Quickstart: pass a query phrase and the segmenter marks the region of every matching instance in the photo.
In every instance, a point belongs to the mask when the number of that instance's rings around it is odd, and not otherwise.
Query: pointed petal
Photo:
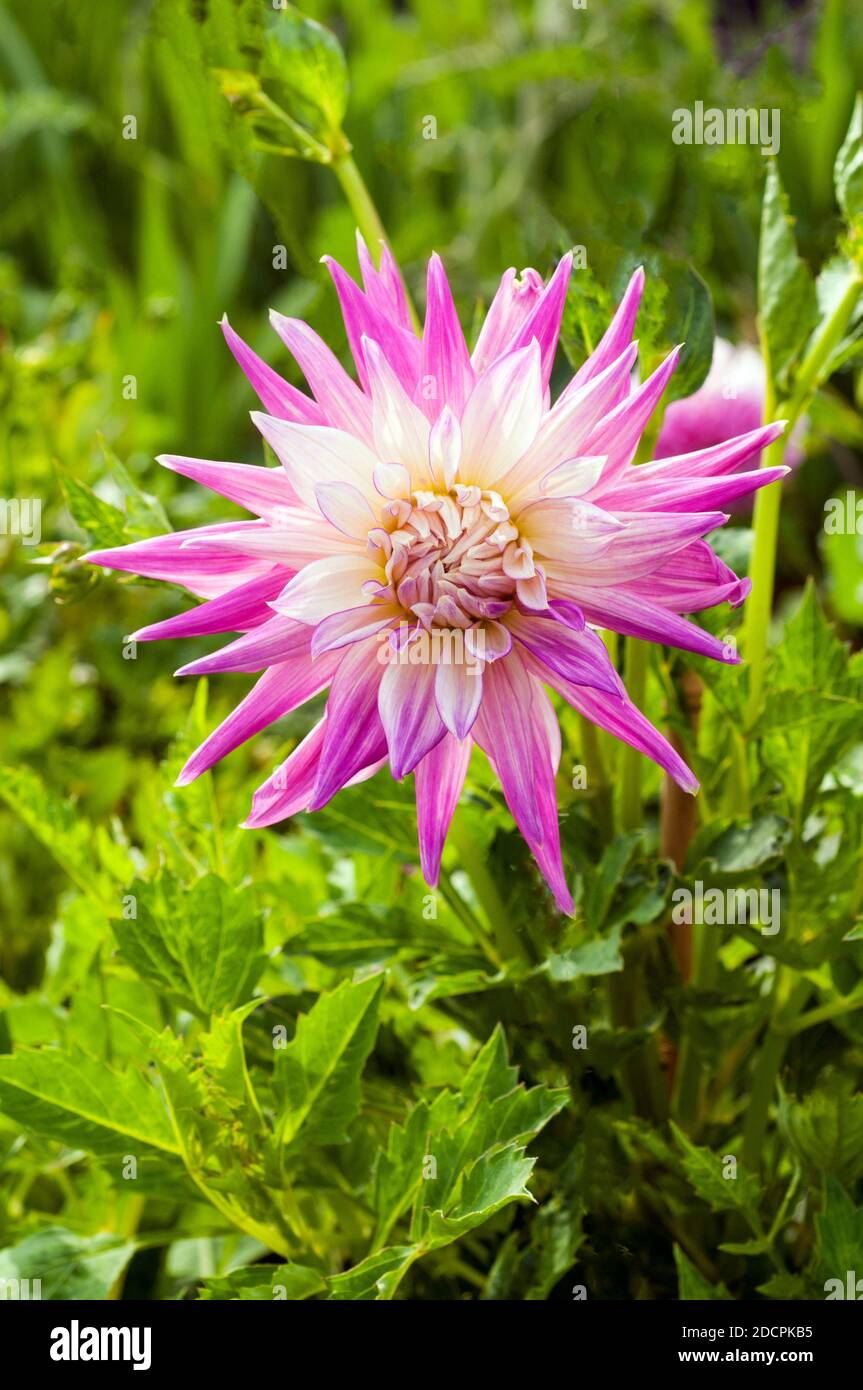
[[[560,497],[543,499],[533,502],[517,515],[518,527],[522,541],[527,541],[536,553],[567,566],[580,562],[587,565],[625,533],[624,524],[616,517],[591,503],[579,498]]]
[[[524,269],[518,278],[515,269],[510,267],[504,274],[484,320],[471,359],[475,372],[479,375],[501,356],[512,347],[514,339],[545,289],[543,278],[535,269]]]
[[[740,465],[759,453],[783,433],[787,422],[779,421],[716,445],[688,454],[665,458],[633,467],[608,480],[601,478],[597,492],[603,501],[627,495],[629,489],[636,485],[645,497],[661,496],[663,488],[680,479],[690,481],[697,478],[708,479],[734,473]]]
[[[176,455],[160,455],[156,460],[164,467],[193,480],[261,517],[271,521],[277,521],[279,511],[286,506],[297,506],[299,501],[283,469],[226,462],[216,462]]]
[[[307,808],[316,780],[324,737],[325,720],[321,719],[289,756],[254,793],[250,813],[245,823],[246,828],[259,828],[282,821]]]
[[[427,287],[427,304],[422,343],[420,404],[430,420],[436,419],[443,405],[449,405],[456,415],[460,416],[475,380],[467,347],[442,262],[437,254],[433,254],[428,264]],[[430,384],[434,385],[434,394],[426,394]]]
[[[697,779],[669,743],[650,723],[624,693],[617,696],[575,685],[554,673],[543,673],[543,668],[531,658],[526,657],[529,667],[537,676],[554,689],[583,716],[617,738],[648,756],[668,773],[684,790],[694,793],[698,788]]]
[[[747,595],[751,586],[749,579],[739,579],[735,573],[717,557],[707,542],[697,540],[671,556],[643,579],[624,583],[621,588],[635,598],[642,596],[679,614],[695,612],[726,602],[737,607]]]
[[[566,596],[574,599],[583,610],[589,622],[622,634],[691,651],[731,664],[735,664],[740,660],[728,646],[691,622],[628,587],[607,588],[565,585]]]
[[[511,348],[515,349],[526,346],[534,339],[539,343],[541,358],[541,377],[543,391],[547,388],[552,370],[572,266],[572,253],[566,253],[562,258],[548,284],[512,341]]]
[[[367,443],[371,443],[371,412],[368,400],[321,338],[302,320],[286,317],[271,310],[270,322],[301,368],[320,407],[319,418],[305,423],[328,424],[360,437]]]
[[[364,335],[362,341],[373,405],[373,430],[375,451],[381,460],[397,463],[407,469],[414,487],[427,488],[431,483],[428,461],[429,422],[407,394],[378,343]]]
[[[661,397],[679,360],[680,348],[675,348],[649,378],[614,408],[584,442],[584,452],[607,455],[607,463],[602,480],[614,478],[630,464],[645,427]]]
[[[418,764],[415,771],[418,830],[421,864],[424,879],[429,886],[435,887],[438,883],[443,846],[448,829],[463,786],[471,754],[471,740],[460,741],[448,734]]]
[[[390,765],[393,777],[399,780],[414,769],[419,761],[444,737],[446,731],[435,703],[435,666],[431,663],[412,665],[395,660],[386,664],[379,690],[378,709],[387,738]]]
[[[181,667],[174,674],[178,676],[233,672],[252,672],[259,671],[298,655],[309,655],[309,627],[293,620],[271,614],[268,620],[219,650]]]
[[[544,666],[579,685],[590,686],[616,694],[620,688],[620,681],[604,644],[596,633],[588,629],[578,632],[554,616],[530,616],[513,611],[507,616],[506,623],[514,637]]]
[[[230,349],[268,413],[281,418],[307,423],[325,423],[324,414],[318,405],[286,381],[263,361],[231,328],[227,316],[223,316],[220,326]]]
[[[370,448],[352,435],[331,427],[298,425],[278,420],[254,411],[252,419],[283,465],[294,489],[305,505],[313,510],[317,510],[316,486],[325,482],[350,482],[356,487],[373,506],[377,500],[373,479],[374,469],[380,460]]]
[[[82,558],[90,563],[182,585],[197,595],[210,598],[219,596],[272,569],[273,561],[249,558],[243,547],[270,528],[258,521],[240,521],[169,533],[125,546],[90,552]],[[232,538],[242,548],[238,551],[226,549],[222,544],[226,537]],[[193,539],[194,549],[188,545]]]
[[[548,577],[555,581],[555,593],[562,580],[580,585],[608,587],[646,576],[667,558],[693,541],[724,525],[728,518],[725,512],[691,513],[632,512],[616,514],[624,527],[601,546],[576,534],[570,557],[564,559],[559,550],[545,562]],[[575,501],[572,506],[586,505]]]
[[[727,510],[730,504],[762,487],[785,477],[791,470],[783,465],[716,477],[678,477],[663,481],[643,482],[637,476],[639,469],[634,467],[631,481],[616,490],[613,497],[603,496],[603,505],[623,510],[640,509],[646,512],[660,510],[665,513],[698,511],[703,512],[713,508]]]
[[[428,448],[429,456],[429,469],[433,487],[440,492],[449,492],[459,474],[462,449],[462,435],[459,421],[450,408],[445,406],[432,427],[429,436]]]
[[[329,257],[324,257],[338,293],[349,343],[363,387],[368,391],[369,383],[362,346],[362,336],[366,335],[378,342],[407,393],[412,397],[420,375],[421,348],[419,341],[414,334],[396,323],[372,304],[341,266]]]
[[[190,610],[142,628],[130,635],[130,640],[145,641],[173,638],[183,638],[244,630],[254,628],[271,617],[270,600],[276,598],[293,572],[280,567],[227,591],[219,597],[209,600]]]
[[[392,252],[384,239],[380,243],[380,268],[376,269],[362,235],[357,230],[357,244],[358,256],[364,288],[369,302],[383,315],[390,318],[400,327],[410,333],[414,332],[402,277]]]
[[[326,709],[326,732],[314,792],[309,805],[309,810],[317,810],[362,770],[383,758],[387,751],[387,741],[378,711],[378,693],[384,669],[377,658],[380,646],[374,637],[365,642],[357,643],[338,653],[339,664],[332,682]]]
[[[549,885],[561,912],[573,913],[573,904],[562,867],[555,787],[556,748],[551,739],[550,727],[555,715],[539,683],[530,676],[521,658],[514,650],[507,658],[488,667],[484,675],[483,701],[472,735],[487,755],[501,783],[507,804]]]
[[[460,480],[467,485],[474,484],[484,489],[494,486],[526,452],[534,441],[542,413],[542,388],[540,376],[540,355],[537,343],[533,342],[500,358],[478,381],[465,408],[461,423],[462,441]]]
[[[637,355],[637,347],[633,345],[606,369],[574,392],[567,388],[552,408],[543,418],[531,447],[502,481],[501,486],[514,506],[528,498],[524,494],[530,490],[539,496],[543,482],[554,477],[553,470],[583,451],[586,442],[612,409],[622,382],[628,385]]]
[[[471,663],[463,662],[446,664],[442,662],[436,666],[435,689],[434,694],[438,712],[447,729],[459,739],[465,739],[473,726],[481,704],[483,678],[481,661]]]
[[[177,786],[185,786],[254,735],[325,688],[329,682],[338,663],[337,657],[329,655],[313,661],[307,652],[267,669],[244,699],[190,757],[177,779]]]
[[[221,549],[270,564],[277,563],[297,569],[307,562],[330,556],[366,554],[366,542],[356,540],[335,529],[326,518],[311,513],[305,508],[284,507],[279,514],[280,526],[272,525],[239,534],[230,533],[205,539],[190,535],[182,549],[196,551],[203,546],[209,551]]]
[[[576,389],[598,375],[628,347],[632,339],[635,322],[645,282],[644,268],[639,267],[632,276],[619,306],[608,328],[596,348],[576,374],[573,385]]]
[[[395,622],[404,612],[399,604],[376,603],[331,614],[318,623],[315,629],[311,647],[313,655],[346,646],[381,632]]]
[[[377,519],[362,493],[350,483],[342,482],[319,483],[315,489],[315,495],[321,512],[328,522],[345,535],[353,539],[366,541],[370,530],[376,525]]]

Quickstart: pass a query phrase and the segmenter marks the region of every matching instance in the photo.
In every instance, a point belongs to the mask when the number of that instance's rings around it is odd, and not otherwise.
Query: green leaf
[[[839,1076],[832,1076],[797,1103],[782,1093],[778,1110],[779,1123],[792,1147],[807,1164],[818,1173],[830,1174],[838,1180],[851,1183],[863,1172],[863,1095],[854,1095],[851,1080]]]
[[[784,784],[792,806],[799,812],[809,805],[824,776],[850,743],[856,741],[863,713],[863,675],[848,658],[847,647],[837,637],[821,608],[814,583],[810,580],[795,615],[786,624],[783,641],[772,654],[768,668],[765,708],[755,728],[756,735],[764,738],[764,760]]]
[[[751,873],[774,864],[781,854],[791,832],[788,821],[773,812],[743,824],[725,825],[720,821],[711,823],[700,833],[694,844],[693,862],[699,864],[695,876],[712,881],[719,875],[734,876]]]
[[[682,1166],[688,1180],[700,1197],[716,1211],[736,1209],[741,1212],[752,1222],[757,1222],[760,1192],[756,1177],[738,1163],[736,1177],[724,1178],[722,1171],[725,1156],[718,1157],[706,1148],[695,1145],[672,1121],[671,1128],[682,1155]]]
[[[779,1301],[791,1301],[805,1299],[811,1296],[806,1281],[799,1276],[784,1271],[773,1275],[757,1288],[759,1292],[769,1299]]]
[[[290,7],[271,16],[266,27],[261,69],[262,76],[277,83],[277,94],[292,117],[318,135],[327,136],[339,130],[346,110],[348,90],[347,65],[340,45],[334,34],[327,28]]]
[[[817,306],[814,282],[806,264],[798,255],[785,195],[781,185],[777,165],[771,160],[768,169],[762,211],[758,277],[758,304],[760,325],[769,371],[780,388],[787,383],[789,370],[801,352],[816,321]]]
[[[384,980],[381,974],[357,983],[346,981],[330,993],[322,995],[308,1014],[299,1018],[294,1037],[276,1055],[274,1082],[280,1108],[279,1131],[285,1145],[340,1144],[348,1139],[348,1128],[360,1107],[360,1080],[363,1067],[374,1043],[378,1024],[378,1011]]]
[[[179,1151],[161,1095],[139,1070],[131,1065],[118,1072],[80,1050],[62,1051],[50,1047],[36,1050],[21,1049],[10,1055],[0,1055],[0,1110],[26,1127],[73,1148],[82,1148],[117,1165],[127,1154],[139,1159],[139,1165],[174,1157]]]
[[[819,1280],[838,1279],[844,1283],[849,1271],[854,1271],[856,1278],[863,1277],[863,1207],[857,1208],[838,1181],[832,1177],[827,1180],[824,1209],[815,1217],[817,1244],[817,1267]]]
[[[847,222],[851,222],[855,217],[863,212],[863,94],[857,94],[850,124],[844,141],[837,155],[834,168],[834,181],[837,201]]]
[[[25,766],[16,768],[0,766],[0,795],[50,852],[76,885],[89,897],[96,900],[109,914],[121,911],[121,895],[118,887],[113,887],[100,861],[110,862],[105,850],[105,831],[95,832],[70,801],[63,801],[48,790],[38,776]],[[112,858],[115,864],[119,854],[115,846]],[[123,852],[119,857],[125,860],[127,856]]]
[[[235,1270],[226,1275],[205,1278],[197,1301],[301,1301],[325,1290],[326,1284],[322,1275],[314,1269],[294,1263],[278,1264],[259,1264]]]
[[[691,266],[674,267],[667,278],[670,287],[666,308],[666,332],[683,345],[677,368],[671,378],[666,394],[666,403],[690,395],[700,387],[708,375],[712,363],[715,329],[711,294],[705,282]]]
[[[247,1001],[264,967],[261,918],[254,905],[251,890],[233,889],[215,875],[205,876],[188,889],[166,874],[152,884],[136,880],[129,891],[137,913],[133,919],[112,922],[120,954],[145,980],[189,1003],[193,1010],[206,1015]]]
[[[122,497],[126,540],[131,542],[170,532],[172,528],[159,500],[153,495],[143,491],[105,441],[101,439],[103,454],[111,476]]]
[[[598,937],[572,949],[551,955],[541,967],[557,982],[569,981],[581,977],[599,976],[623,970],[624,963],[620,948],[622,927],[617,923],[605,937]]]
[[[401,1279],[422,1251],[417,1245],[402,1245],[387,1248],[372,1254],[351,1269],[329,1280],[330,1299],[334,1301],[354,1300],[358,1301],[387,1300],[392,1297]]]
[[[466,1232],[482,1224],[505,1205],[518,1198],[531,1196],[526,1184],[536,1160],[528,1157],[523,1148],[514,1143],[475,1161],[458,1179],[448,1200],[446,1211],[431,1210],[424,1224],[423,1241],[433,1249],[447,1244]]]
[[[125,544],[127,540],[125,516],[119,508],[103,500],[87,485],[58,466],[57,470],[67,507],[77,526],[86,533],[91,543],[100,548],[107,548]]]
[[[678,1245],[674,1245],[674,1256],[678,1277],[678,1298],[683,1301],[726,1301],[731,1299],[731,1295],[723,1283],[713,1284],[703,1276]]]
[[[518,1083],[518,1069],[509,1063],[506,1035],[502,1026],[499,1022],[487,1041],[477,1054],[470,1066],[460,1089],[461,1102],[466,1106],[483,1096],[487,1101],[494,1101],[512,1092]]]
[[[0,1251],[0,1281],[30,1280],[30,1298],[34,1298],[33,1281],[39,1281],[40,1291],[38,1296],[45,1300],[70,1301],[105,1301],[135,1252],[135,1242],[105,1233],[82,1237],[60,1226],[49,1226]]]
[[[481,1224],[505,1204],[529,1194],[525,1185],[533,1165],[522,1147],[569,1102],[569,1092],[538,1086],[529,1089],[517,1082],[517,1070],[510,1065],[503,1029],[498,1025],[471,1065],[457,1094],[447,1091],[439,1092],[432,1106],[422,1103],[414,1108],[403,1126],[391,1127],[386,1150],[380,1153],[376,1162],[373,1200],[378,1220],[375,1243],[381,1243],[410,1205],[415,1209],[410,1235],[425,1247],[445,1245],[466,1231]]]
[[[393,1226],[411,1205],[420,1189],[424,1178],[423,1168],[429,1141],[429,1106],[421,1102],[414,1106],[403,1125],[391,1124],[388,1131],[386,1149],[379,1151],[375,1165],[372,1196],[372,1205],[377,1217],[374,1241],[376,1247],[384,1245]]]

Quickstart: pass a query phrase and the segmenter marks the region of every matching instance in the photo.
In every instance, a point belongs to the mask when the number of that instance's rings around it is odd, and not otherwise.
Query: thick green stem
[[[750,667],[750,680],[746,722],[750,728],[760,712],[763,694],[770,619],[773,601],[776,553],[781,497],[781,481],[760,490],[756,499],[754,514],[755,538],[751,569],[752,590],[747,603],[744,631],[744,651]],[[779,409],[771,379],[769,359],[766,347],[764,353],[769,385],[765,405],[765,423],[784,418],[788,421],[786,434],[763,451],[762,466],[769,467],[781,464],[788,436],[820,384],[826,366],[845,332],[863,288],[863,281],[855,277],[849,283],[830,317],[819,332],[800,367],[790,400]]]
[[[756,498],[754,516],[755,539],[750,573],[752,588],[746,607],[744,634],[744,649],[749,665],[749,688],[746,720],[748,727],[753,724],[761,708],[765,675],[765,662],[773,600],[776,552],[781,496],[781,480],[760,490]],[[764,466],[781,464],[785,440],[779,439],[764,452]]]
[[[698,1121],[701,1086],[701,1056],[689,1029],[681,1044],[676,1081],[675,1110],[680,1119],[689,1127]],[[708,990],[713,986],[716,977],[720,936],[718,927],[694,924],[693,931],[695,959],[694,984],[698,990]]]
[[[623,750],[622,773],[621,816],[623,828],[630,831],[639,829],[642,817],[642,779],[643,755],[637,750],[628,746]],[[625,644],[625,678],[629,696],[638,709],[642,710],[645,702],[648,652],[647,644],[633,637],[627,637]]]
[[[808,981],[798,979],[795,983],[793,971],[784,966],[779,968],[774,989],[773,1017],[763,1041],[755,1068],[743,1132],[743,1163],[755,1173],[762,1167],[764,1144],[768,1130],[770,1106],[774,1097],[778,1075],[785,1055],[793,1022],[809,995],[811,987]]]
[[[470,879],[479,902],[490,927],[499,955],[504,962],[515,959],[532,963],[528,949],[515,930],[505,905],[499,894],[493,878],[488,869],[483,852],[469,828],[463,814],[456,812],[450,832],[450,837],[457,850],[464,870]]]
[[[610,840],[613,833],[613,809],[611,791],[599,737],[599,730],[592,722],[583,716],[579,716],[582,754],[585,760],[585,769],[587,777],[587,786],[596,814],[596,820],[604,843]]]
[[[659,1123],[664,1123],[668,1113],[668,1094],[655,1039],[649,1036],[639,1048],[626,1055],[621,1064],[623,1079],[636,1113]],[[611,1020],[615,1027],[628,1030],[638,1027],[650,1011],[640,962],[627,953],[624,971],[607,976]]]

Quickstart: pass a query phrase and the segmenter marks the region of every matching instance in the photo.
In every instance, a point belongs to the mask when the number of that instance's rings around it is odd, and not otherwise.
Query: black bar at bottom
[[[670,1368],[758,1366],[764,1371],[802,1365],[821,1374],[855,1365],[862,1325],[858,1311],[836,1302],[737,1303],[717,1302],[592,1302],[532,1304],[518,1314],[513,1304],[466,1302],[442,1306],[399,1301],[388,1304],[252,1302],[148,1303],[0,1302],[0,1335],[6,1355],[14,1347],[21,1365],[60,1381],[84,1372],[90,1379],[104,1370],[152,1375],[171,1371],[225,1375],[290,1367],[311,1356],[331,1373],[343,1353],[347,1369],[356,1369],[359,1348],[366,1373],[374,1370],[377,1346],[385,1363],[398,1344],[375,1339],[396,1334],[433,1336],[435,1365],[464,1365],[466,1351],[477,1369],[515,1369],[510,1358],[520,1352],[527,1364],[548,1342],[531,1343],[531,1336],[553,1337],[556,1350],[576,1371],[583,1355],[612,1373],[632,1369],[660,1372]],[[459,1337],[446,1351],[451,1327]]]

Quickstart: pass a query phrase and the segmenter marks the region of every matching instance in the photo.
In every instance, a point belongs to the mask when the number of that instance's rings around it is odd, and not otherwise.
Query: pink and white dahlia
[[[737,471],[782,431],[775,423],[711,447],[633,467],[640,436],[677,364],[677,350],[642,385],[632,385],[637,346],[631,339],[644,276],[636,272],[603,339],[552,405],[548,389],[572,261],[565,255],[547,284],[534,270],[505,272],[472,353],[465,340],[441,260],[430,259],[424,332],[414,332],[397,266],[385,246],[379,271],[359,241],[363,288],[329,260],[359,380],[355,381],[306,323],[273,313],[272,324],[306,376],[311,395],[285,382],[223,322],[225,338],[265,408],[251,417],[281,463],[267,467],[166,455],[159,462],[245,507],[255,519],[207,526],[89,555],[95,564],[179,583],[205,601],[190,611],[140,630],[136,640],[239,632],[234,641],[177,673],[263,672],[251,691],[191,757],[178,780],[188,783],[254,734],[322,691],[329,690],[323,718],[255,793],[248,826],[262,827],[323,806],[340,790],[388,763],[394,778],[415,777],[421,862],[426,881],[436,884],[445,839],[475,743],[491,762],[509,808],[563,912],[573,910],[561,858],[555,787],[561,744],[549,688],[592,722],[651,757],[690,793],[698,782],[671,746],[630,701],[597,630],[607,629],[727,661],[737,658],[683,614],[744,598],[749,588],[716,557],[704,537],[727,520],[724,507],[788,470]]]

